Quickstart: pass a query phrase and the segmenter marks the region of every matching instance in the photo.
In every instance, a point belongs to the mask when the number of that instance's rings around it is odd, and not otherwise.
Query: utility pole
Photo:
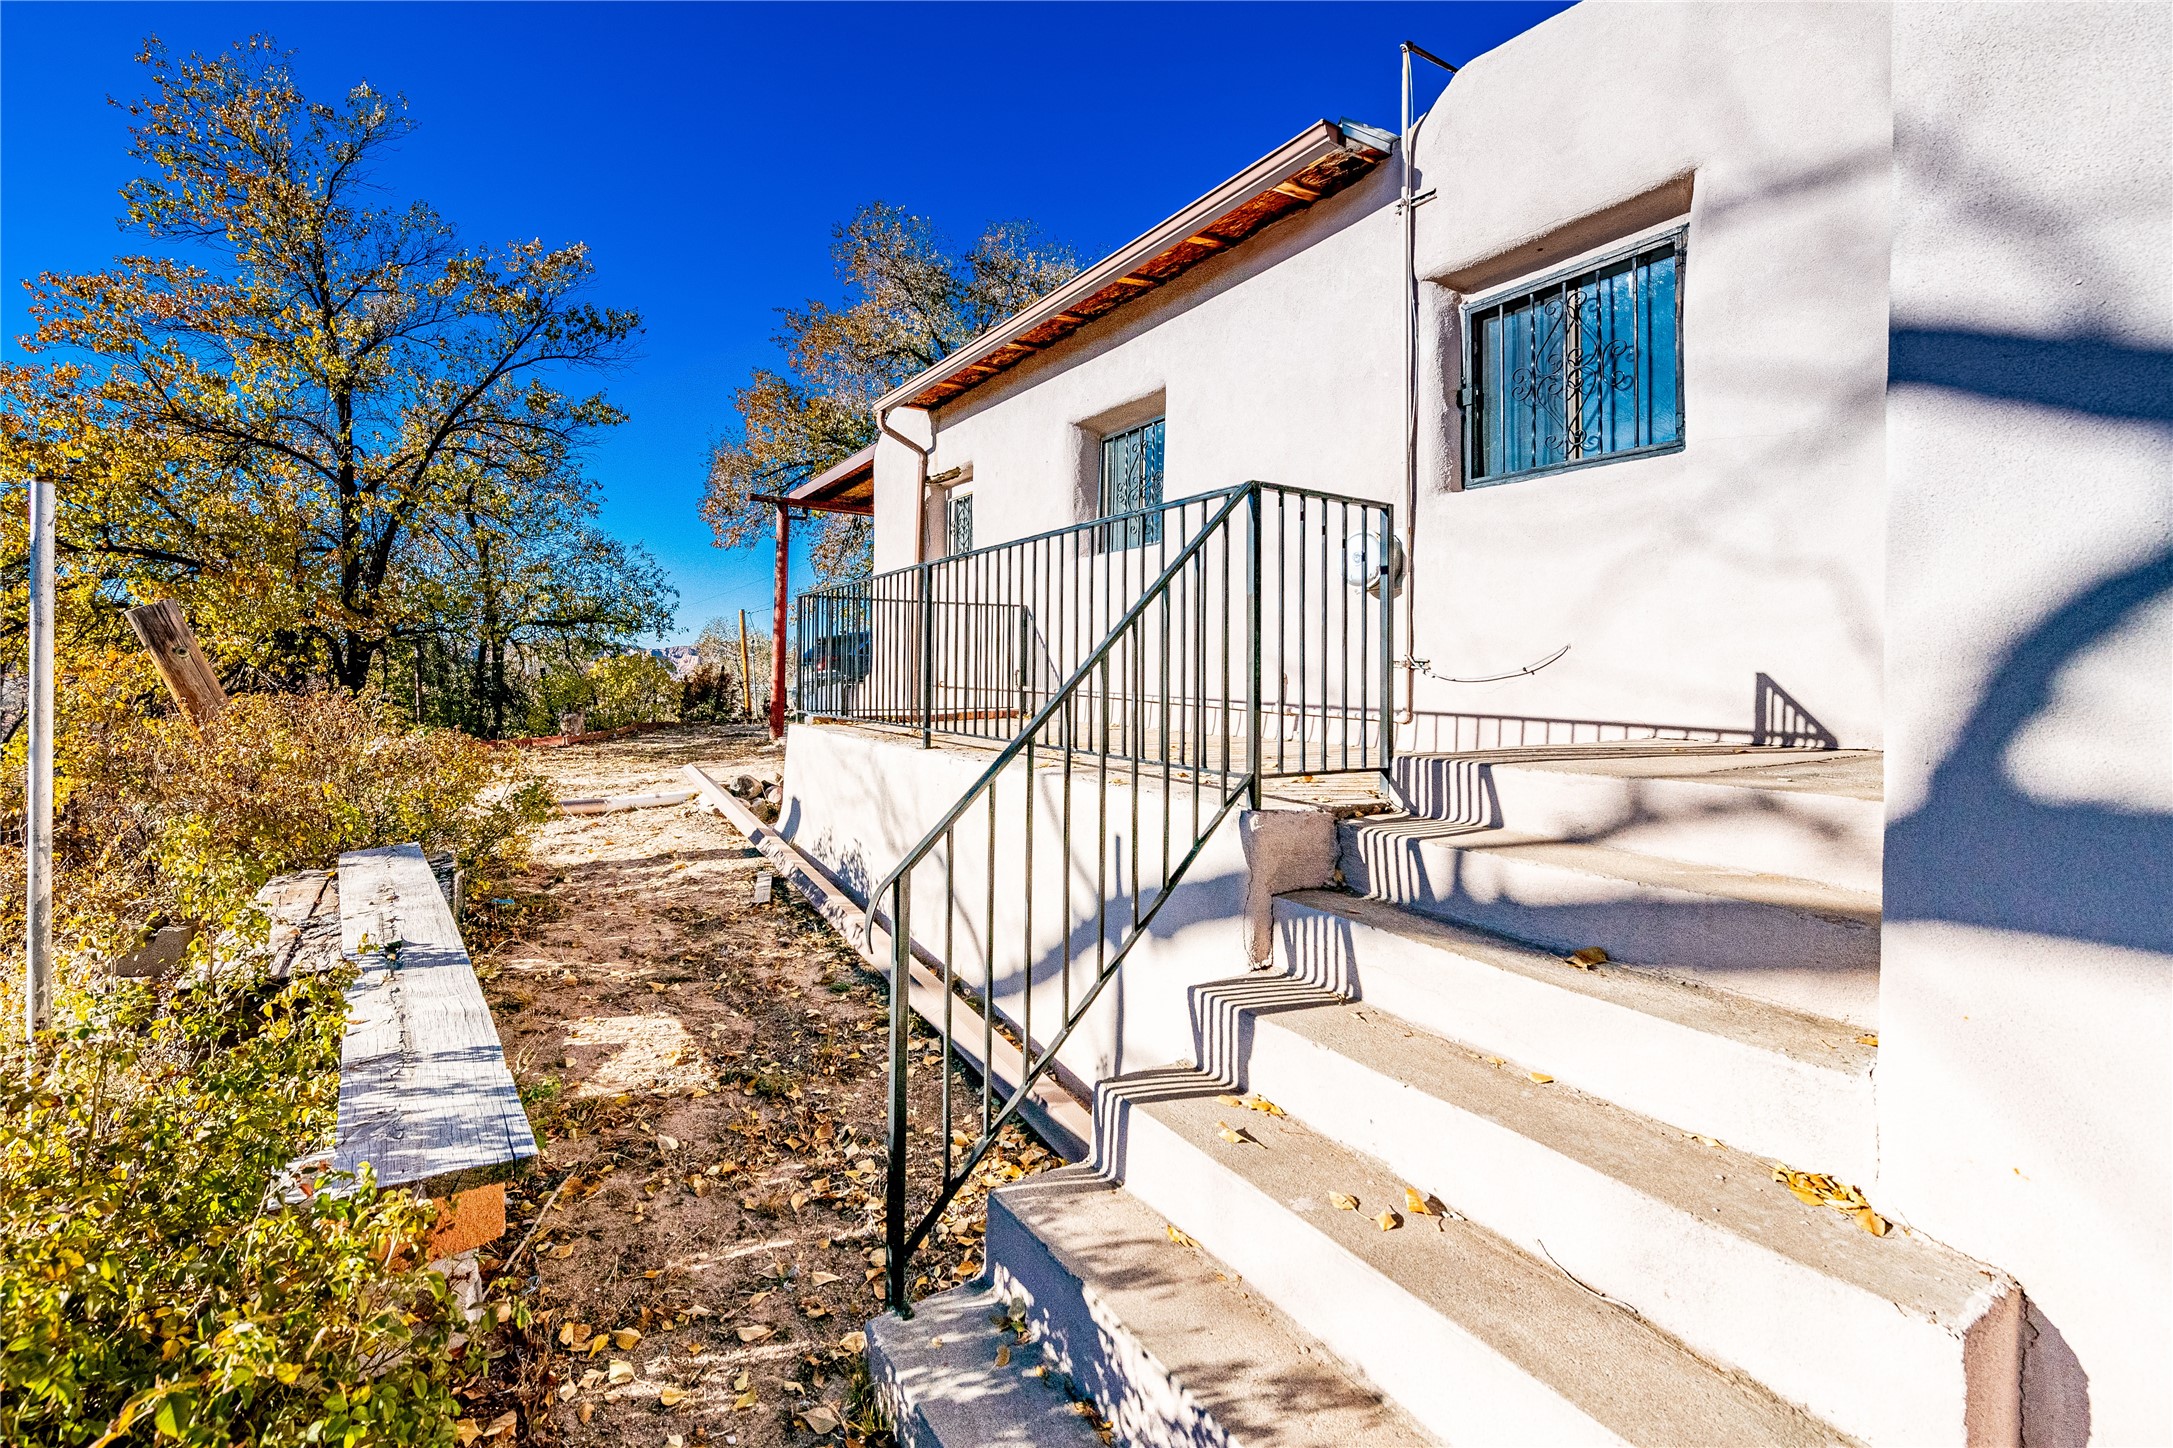
[[[747,611],[744,607],[739,610],[739,647],[745,718],[754,718]]]
[[[51,481],[31,480],[28,489],[31,561],[29,611],[28,767],[26,823],[27,878],[24,1019],[26,1037],[34,1043],[36,1034],[49,1026],[52,994],[52,860],[55,681],[55,567],[54,560],[55,488]]]

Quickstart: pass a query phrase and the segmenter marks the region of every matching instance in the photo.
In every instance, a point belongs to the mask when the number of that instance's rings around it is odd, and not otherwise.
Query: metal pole
[[[29,615],[28,766],[26,823],[27,879],[24,1012],[26,1036],[31,1040],[50,1025],[52,989],[51,909],[52,891],[53,763],[55,690],[55,572],[54,559],[55,489],[52,482],[33,480],[28,489],[31,558]]]
[[[1248,482],[1248,523],[1250,539],[1247,555],[1247,598],[1249,642],[1249,677],[1247,685],[1247,732],[1250,769],[1248,808],[1259,811],[1262,801],[1262,772],[1265,766],[1262,744],[1262,599],[1262,512],[1260,483]],[[1278,612],[1283,606],[1281,591],[1282,579],[1278,579]],[[1225,744],[1225,768],[1229,749]]]
[[[918,567],[920,595],[919,657],[921,666],[920,693],[920,727],[922,748],[932,748],[932,722],[935,687],[934,626],[932,575],[933,564],[923,563]]]
[[[776,508],[775,535],[776,550],[773,613],[773,650],[771,692],[768,714],[769,732],[773,740],[782,738],[785,731],[786,682],[785,669],[789,580],[790,521],[787,507],[781,501]]]
[[[911,1316],[907,1295],[905,1248],[907,1237],[907,1153],[909,1142],[909,1006],[911,951],[909,910],[911,885],[909,872],[894,882],[891,904],[889,1035],[889,1088],[885,1207],[885,1306],[902,1316]],[[1031,1052],[1031,1038],[1026,1039],[1026,1051]]]

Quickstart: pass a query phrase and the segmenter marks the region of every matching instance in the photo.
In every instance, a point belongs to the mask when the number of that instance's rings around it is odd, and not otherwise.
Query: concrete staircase
[[[1877,963],[1847,931],[1877,936],[1875,756],[1620,750],[1409,761],[1397,783],[1414,811],[1341,824],[1346,890],[1305,890],[1276,900],[1276,967],[1193,992],[1198,1060],[1105,1083],[1096,1105],[1096,1161],[1001,1190],[991,1201],[985,1278],[871,1327],[871,1360],[908,1444],[1100,1442],[1097,1419],[1124,1445],[2018,1443],[2022,1294],[2003,1276],[1898,1226],[1876,1236],[1849,1213],[1804,1201],[1773,1177],[1772,1163],[1868,1185],[1875,1168],[1867,998]],[[1575,968],[1561,954],[1592,944],[1623,962]]]

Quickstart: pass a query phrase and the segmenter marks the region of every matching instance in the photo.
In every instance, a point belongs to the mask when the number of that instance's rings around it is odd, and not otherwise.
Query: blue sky
[[[154,32],[177,51],[215,51],[260,32],[294,51],[305,88],[331,95],[359,80],[406,96],[417,127],[378,175],[392,195],[425,198],[474,243],[586,241],[597,269],[596,300],[641,311],[647,324],[639,359],[606,385],[631,418],[592,453],[609,528],[650,548],[681,592],[677,642],[691,639],[706,618],[769,606],[769,550],[719,551],[696,513],[708,442],[730,424],[729,394],[754,366],[775,364],[775,308],[835,292],[828,232],[864,201],[881,198],[920,212],[963,241],[993,219],[1029,218],[1091,260],[1125,241],[1316,119],[1348,116],[1393,130],[1398,110],[1396,42],[1407,37],[1455,61],[1489,49],[1563,7],[1551,4],[1342,5],[90,4],[5,3],[0,6],[0,320],[7,357],[27,324],[20,282],[44,270],[94,270],[123,247],[115,192],[129,174],[122,117],[104,98],[139,95],[138,42]]]

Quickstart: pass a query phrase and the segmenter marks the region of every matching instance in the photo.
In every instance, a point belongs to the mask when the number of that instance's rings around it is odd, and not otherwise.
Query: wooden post
[[[179,605],[169,600],[128,610],[125,616],[150,655],[168,689],[191,723],[200,727],[226,707],[227,695],[201,650]]]
[[[743,696],[745,715],[750,721],[753,717],[753,703],[750,656],[748,642],[747,610],[742,607],[739,611],[740,634],[739,639],[739,648],[742,671]]]
[[[769,703],[769,727],[773,740],[783,738],[785,724],[787,616],[789,599],[789,510],[781,502],[777,506],[771,697]]]

